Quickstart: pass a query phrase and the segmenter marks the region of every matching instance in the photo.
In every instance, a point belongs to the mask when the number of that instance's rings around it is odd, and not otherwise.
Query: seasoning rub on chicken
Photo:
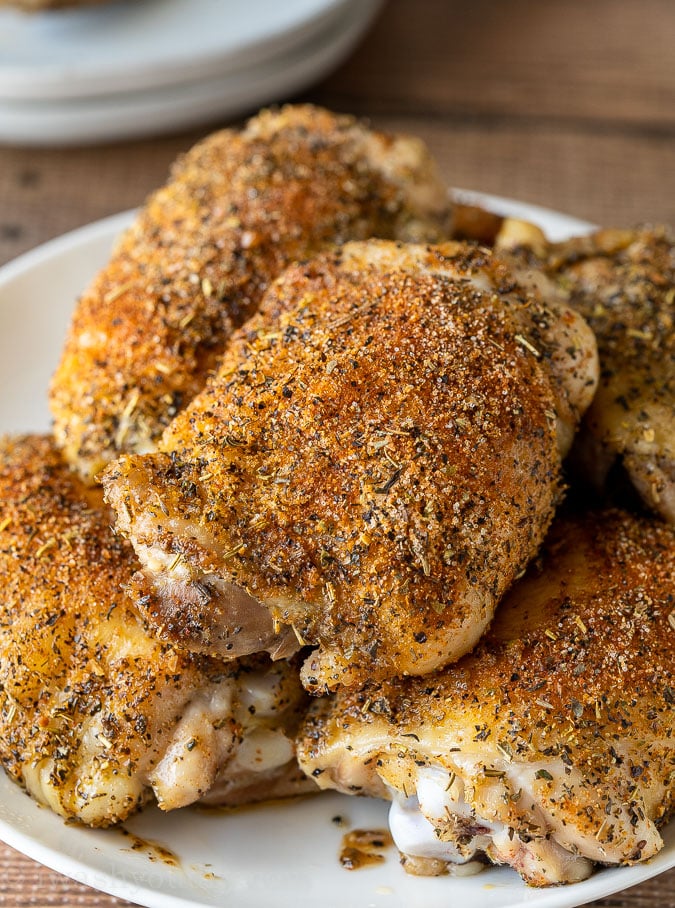
[[[131,548],[109,530],[110,517],[98,490],[87,489],[64,465],[52,441],[45,437],[24,437],[0,442],[0,720],[0,763],[34,798],[60,814],[98,827],[123,820],[153,795],[166,811],[206,796],[221,803],[234,804],[305,790],[293,753],[292,738],[305,705],[296,667],[260,657],[229,663],[180,653],[150,635],[121,589],[136,565]]]
[[[539,548],[560,495],[560,461],[595,387],[597,364],[593,336],[579,315],[554,307],[520,287],[512,273],[486,250],[457,243],[428,247],[373,241],[346,245],[342,250],[290,268],[267,293],[259,313],[233,338],[216,377],[165,433],[159,454],[123,457],[108,469],[104,483],[121,531],[130,538],[143,565],[134,582],[137,605],[165,638],[182,647],[221,656],[250,652],[246,629],[264,608],[275,626],[265,646],[272,651],[291,626],[300,643],[317,647],[303,666],[303,684],[314,692],[402,674],[422,675],[460,657],[474,645],[491,620],[495,604]]]
[[[500,605],[493,626],[475,651],[450,668],[423,678],[369,684],[360,690],[314,703],[299,744],[299,762],[322,788],[392,798],[390,826],[410,872],[438,874],[486,855],[494,862],[512,865],[530,885],[541,886],[584,879],[595,864],[630,864],[653,857],[663,845],[658,829],[675,809],[675,533],[671,527],[616,511],[557,523],[545,546],[543,556]]]
[[[626,230],[609,229],[556,244],[547,244],[536,229],[514,235],[507,226],[500,244],[533,248],[528,258],[539,268],[543,268],[561,290],[571,306],[582,314],[597,335],[601,369],[599,387],[579,434],[574,459],[584,476],[599,490],[604,489],[616,463],[623,468],[647,506],[675,524],[675,247],[671,230],[661,227]]]
[[[114,251],[111,259],[78,303],[50,391],[55,435],[67,458],[88,480],[122,451],[152,451],[163,429],[202,387],[233,330],[254,311],[266,286],[289,264],[332,244],[375,236],[418,241],[439,240],[448,235],[448,195],[425,145],[414,137],[376,134],[350,116],[339,116],[311,106],[285,107],[278,112],[264,111],[250,121],[242,132],[224,130],[205,139],[176,163],[169,183],[152,195]]]

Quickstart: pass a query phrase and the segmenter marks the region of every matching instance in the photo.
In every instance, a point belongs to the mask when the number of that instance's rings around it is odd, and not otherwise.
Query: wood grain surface
[[[448,184],[497,193],[565,211],[600,224],[629,225],[645,221],[675,223],[675,2],[671,0],[390,0],[379,20],[348,62],[303,98],[367,117],[379,128],[415,132],[426,140],[439,161]],[[106,215],[140,204],[148,193],[165,179],[170,162],[209,130],[228,123],[212,123],[191,132],[127,143],[68,149],[0,148],[0,264],[52,237]],[[89,908],[128,904],[71,881],[0,845],[0,906],[85,906]],[[675,908],[675,870],[593,905],[610,908]]]

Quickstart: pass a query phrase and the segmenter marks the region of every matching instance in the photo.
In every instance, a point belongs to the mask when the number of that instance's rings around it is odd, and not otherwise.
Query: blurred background
[[[309,87],[285,91],[282,69],[262,94],[265,100],[308,100],[369,118],[377,128],[415,132],[428,142],[449,185],[486,191],[544,205],[602,224],[629,225],[644,221],[675,222],[675,3],[668,0],[395,0],[370,5],[369,0],[352,0],[342,13],[346,32],[349,20],[361,19],[338,47],[317,48],[318,37],[309,34],[304,52],[318,58],[305,74],[306,82],[332,64],[334,71]],[[176,130],[165,115],[160,127],[146,116],[145,129],[163,134],[127,140],[73,142],[69,147],[42,147],[36,113],[28,123],[31,144],[10,138],[19,127],[10,117],[0,149],[0,263],[65,230],[137,204],[165,179],[170,161],[211,129],[237,122],[259,105],[229,115],[195,111],[200,124]],[[146,2],[161,22],[163,0],[130,0],[84,13],[54,12],[30,16],[2,10],[0,22],[0,85],[9,39],[2,26],[24,18],[41,41],[74,40],[64,25],[54,26],[56,16],[110,16]],[[113,135],[126,124],[106,112],[107,99],[90,100],[97,127]],[[44,117],[45,130],[59,142],[68,141],[67,123],[59,130],[59,102],[53,101],[51,118]],[[17,111],[18,100],[3,103],[0,97],[0,133],[4,110]],[[376,16],[364,37],[358,36],[372,15]],[[36,27],[41,17],[48,17],[49,29]],[[348,58],[338,66],[332,59],[346,53]],[[264,62],[266,49],[261,47],[256,63]],[[31,98],[19,112],[31,111]],[[88,127],[79,120],[74,131]]]

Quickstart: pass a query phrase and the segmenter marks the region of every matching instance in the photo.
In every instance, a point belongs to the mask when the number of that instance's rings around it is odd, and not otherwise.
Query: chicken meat
[[[289,264],[331,244],[376,236],[427,241],[447,237],[449,206],[447,191],[424,144],[414,137],[377,134],[354,119],[309,106],[288,106],[278,112],[264,111],[239,132],[224,130],[205,139],[175,164],[170,182],[151,197],[77,306],[50,390],[55,435],[68,460],[89,480],[121,451],[152,451],[163,429],[202,387],[232,331],[254,311],[266,286]]]
[[[390,826],[407,870],[424,875],[479,868],[481,858],[513,866],[530,885],[540,886],[577,881],[590,875],[594,864],[630,864],[653,857],[663,845],[659,829],[675,809],[675,597],[675,531],[667,525],[615,511],[557,523],[538,562],[500,605],[492,628],[476,650],[455,665],[427,677],[370,683],[358,692],[346,692],[314,702],[299,741],[300,765],[323,788],[392,799]]]
[[[675,250],[672,233],[666,228],[644,228],[636,230],[605,230],[557,244],[547,244],[537,231],[512,228],[507,221],[496,241],[502,246],[515,246],[539,268],[543,268],[564,294],[566,301],[583,315],[596,333],[602,370],[597,394],[584,420],[572,460],[579,471],[599,492],[606,488],[617,463],[629,477],[645,504],[670,522],[675,524]]]
[[[165,811],[205,798],[232,805],[307,790],[298,768],[291,742],[306,702],[295,665],[258,656],[230,663],[183,653],[151,636],[121,589],[136,565],[129,545],[112,534],[100,491],[86,488],[65,466],[51,439],[37,436],[3,440],[0,444],[0,679],[0,763],[37,800],[60,814],[98,827],[123,820],[153,795]]]
[[[351,244],[307,263],[291,266],[267,293],[260,311],[234,338],[214,379],[164,434],[159,453],[121,457],[103,476],[107,497],[117,513],[118,528],[132,541],[143,567],[134,580],[135,602],[162,636],[178,646],[218,656],[248,653],[247,617],[265,608],[275,626],[266,647],[273,651],[291,627],[299,644],[316,647],[303,666],[303,684],[313,693],[401,674],[426,674],[469,651],[490,623],[496,602],[538,550],[561,494],[560,465],[580,413],[592,397],[598,368],[594,340],[586,323],[570,310],[549,305],[536,293],[523,290],[509,270],[487,250],[454,242],[435,247],[372,241]]]

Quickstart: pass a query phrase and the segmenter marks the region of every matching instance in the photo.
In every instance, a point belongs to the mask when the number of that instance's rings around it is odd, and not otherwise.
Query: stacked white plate
[[[11,9],[0,10],[0,142],[40,145],[68,145],[149,135],[241,113],[289,96],[333,70],[352,50],[381,7],[383,0],[121,0],[88,8],[27,15]]]

